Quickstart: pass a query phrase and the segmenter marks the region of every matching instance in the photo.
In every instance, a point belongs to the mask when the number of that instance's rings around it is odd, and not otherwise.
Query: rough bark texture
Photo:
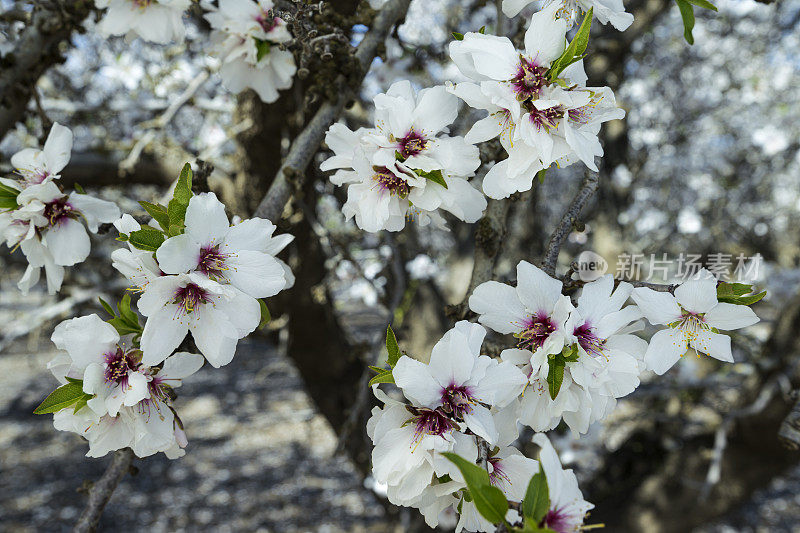
[[[130,470],[135,455],[129,447],[115,452],[111,463],[101,478],[93,484],[89,492],[87,505],[73,529],[73,533],[92,533],[96,530],[103,511],[120,481]]]
[[[18,121],[22,120],[38,79],[51,66],[64,60],[62,47],[69,39],[73,31],[82,31],[81,23],[88,15],[93,5],[91,0],[54,1],[56,0],[36,2],[30,21],[20,36],[13,51],[0,58],[0,141]]]

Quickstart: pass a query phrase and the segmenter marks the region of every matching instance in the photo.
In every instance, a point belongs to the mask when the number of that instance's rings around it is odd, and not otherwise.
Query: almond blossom
[[[638,287],[634,289],[632,297],[651,324],[669,326],[653,335],[645,356],[647,367],[659,375],[664,374],[691,348],[699,354],[703,353],[724,362],[733,362],[730,337],[718,332],[738,329],[755,324],[760,320],[748,306],[719,302],[717,296],[717,281],[706,269],[702,269],[695,278],[684,282],[674,290],[674,295],[667,292],[658,292],[646,287]]]
[[[70,159],[73,142],[73,135],[70,129],[55,122],[52,127],[42,149],[26,148],[14,154],[11,158],[11,164],[21,177],[23,185],[34,185],[39,184],[48,179],[60,179],[60,173],[66,166]],[[14,180],[0,178],[4,184],[14,187],[19,187]]]
[[[115,328],[94,314],[64,321],[56,327],[51,338],[55,345],[67,353],[58,355],[47,366],[61,383],[80,379],[84,393],[91,396],[83,406],[70,407],[54,413],[54,424],[56,429],[74,432],[86,437],[90,444],[89,456],[98,457],[117,449],[131,446],[138,457],[145,457],[162,451],[172,458],[180,456],[185,445],[185,435],[170,405],[169,391],[180,386],[183,379],[196,372],[203,364],[203,356],[186,353],[176,353],[165,360],[161,368],[147,367],[141,361],[141,351],[132,347],[126,348]]]
[[[220,283],[229,284],[255,298],[270,297],[293,285],[294,278],[287,264],[273,256],[294,240],[291,235],[272,236],[277,228],[268,220],[257,218],[246,220],[231,227],[224,206],[213,193],[204,193],[191,197],[185,216],[185,233],[167,239],[157,250],[156,256],[160,270],[167,274],[177,274],[195,272]]]
[[[486,331],[482,326],[461,320],[438,341],[431,352],[430,362],[426,364],[407,356],[400,357],[392,372],[396,384],[414,405],[434,412],[439,411],[493,444],[498,441],[499,435],[489,408],[493,406],[501,408],[512,402],[521,392],[526,381],[525,376],[513,365],[480,355],[480,350]]]
[[[439,210],[448,211],[459,219],[470,223],[478,220],[486,207],[486,199],[467,180],[480,165],[479,150],[461,137],[442,135],[458,114],[458,100],[447,93],[444,87],[433,87],[416,93],[408,80],[392,84],[388,91],[375,97],[375,127],[352,131],[342,124],[335,124],[329,130],[325,140],[335,154],[320,165],[323,171],[337,170],[330,180],[336,185],[348,185],[347,200],[342,211],[348,219],[355,217],[356,224],[365,231],[376,232],[380,230],[398,231],[403,229],[407,218],[417,218],[422,226],[433,223],[441,227],[446,226]]]
[[[182,20],[183,14],[191,5],[191,0],[95,0],[95,6],[99,9],[108,8],[98,26],[100,33],[107,36],[118,35],[125,35],[131,39],[138,36],[145,40],[160,44],[166,44],[173,41],[183,41],[185,34],[185,28]]]
[[[633,23],[633,15],[626,12],[622,0],[544,0],[543,8],[555,3],[558,7],[558,16],[567,20],[570,27],[575,23],[581,12],[587,12],[593,8],[593,14],[602,24],[611,23],[616,30],[624,31]],[[504,14],[509,17],[515,17],[527,6],[531,4],[536,0],[503,0],[502,7]]]
[[[228,364],[233,358],[238,340],[255,330],[260,321],[261,313],[259,301],[230,285],[223,285],[198,272],[188,274],[166,275],[150,281],[145,287],[138,304],[139,311],[147,318],[141,338],[142,362],[150,366],[160,363],[177,348],[190,331],[199,350],[215,368]]]
[[[295,61],[291,52],[279,49],[278,45],[292,39],[285,22],[272,13],[274,5],[273,0],[220,0],[218,9],[209,0],[204,0],[201,4],[208,12],[204,16],[212,27],[212,52],[223,62],[219,72],[225,87],[237,94],[249,87],[256,91],[262,101],[269,103],[276,101],[279,96],[278,91],[289,88],[296,71]]]
[[[591,170],[598,170],[593,157],[603,154],[597,136],[601,124],[609,120],[622,118],[625,112],[618,108],[612,91],[607,88],[587,87],[582,61],[575,62],[565,68],[555,77],[550,74],[550,66],[565,52],[567,24],[557,13],[558,5],[553,3],[534,15],[525,36],[525,50],[519,52],[508,38],[472,32],[450,44],[450,56],[462,74],[472,81],[447,85],[450,91],[464,100],[472,107],[488,111],[489,116],[477,122],[466,136],[472,142],[482,142],[498,136],[509,157],[493,166],[484,178],[483,189],[490,198],[505,198],[516,192],[529,191],[536,173],[556,162],[563,167],[581,159]]]

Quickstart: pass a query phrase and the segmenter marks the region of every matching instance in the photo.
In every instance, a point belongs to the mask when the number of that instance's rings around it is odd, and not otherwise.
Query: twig
[[[584,180],[580,189],[568,207],[552,234],[548,244],[542,266],[542,268],[549,276],[555,276],[555,272],[559,254],[562,245],[572,230],[574,224],[578,221],[578,217],[585,206],[598,189],[599,183],[598,174],[589,172]]]
[[[130,447],[114,452],[113,460],[100,479],[90,489],[87,505],[73,529],[73,533],[93,533],[96,529],[103,511],[114,491],[125,474],[129,472],[134,456],[133,452]]]
[[[783,421],[779,430],[778,437],[782,444],[788,449],[797,451],[800,450],[800,393],[795,390],[796,400],[790,412]]]
[[[355,83],[340,92],[337,101],[324,103],[304,129],[295,139],[286,158],[277,173],[269,189],[256,210],[255,216],[275,220],[280,217],[295,188],[295,184],[291,182],[301,179],[305,170],[318,150],[327,130],[340,115],[356,87]],[[374,20],[372,27],[359,46],[355,54],[363,73],[355,80],[360,85],[379,49],[384,43],[393,25],[404,16],[408,9],[411,0],[393,0],[386,4]]]

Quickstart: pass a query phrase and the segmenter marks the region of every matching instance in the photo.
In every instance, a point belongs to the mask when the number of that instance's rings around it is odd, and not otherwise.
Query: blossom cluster
[[[590,424],[608,417],[619,398],[636,390],[645,369],[662,375],[689,350],[733,363],[730,338],[719,331],[754,325],[759,319],[747,304],[763,295],[741,299],[751,288],[720,284],[706,271],[676,287],[673,293],[617,282],[610,274],[583,286],[575,305],[561,282],[524,260],[517,267],[517,287],[491,280],[478,286],[468,300],[470,309],[478,315],[479,325],[462,320],[433,347],[428,364],[403,354],[392,345],[393,333],[387,339],[390,369],[372,368],[379,373],[372,381],[376,395],[385,405],[373,409],[367,432],[373,442],[373,477],[385,487],[390,502],[420,509],[429,525],[436,526],[441,512],[451,507],[459,512],[458,530],[494,532],[497,522],[474,504],[475,498],[461,466],[448,454],[452,453],[472,464],[480,463],[483,445],[489,486],[499,489],[508,502],[521,503],[540,464],[522,455],[512,444],[519,438],[519,423],[537,431],[534,441],[542,447],[541,461],[550,492],[549,511],[536,519],[537,526],[561,533],[579,530],[591,505],[583,500],[572,472],[562,470],[543,432],[555,428],[562,420],[577,434],[586,432]],[[514,339],[513,345],[501,351],[497,359],[479,353],[487,330],[483,326]],[[644,329],[644,317],[653,325],[666,327],[655,334],[649,343],[634,333]],[[394,383],[403,395],[403,402],[391,397],[376,387],[381,383]],[[501,514],[510,525],[523,520],[511,509]]]
[[[595,17],[603,24],[609,23],[618,30],[625,31],[634,21],[633,15],[626,12],[622,0],[544,0],[543,7],[553,5],[557,6],[557,13],[559,17],[565,19],[569,28],[576,22],[581,12],[587,12],[591,9]],[[507,17],[515,17],[527,6],[531,4],[536,0],[502,0],[502,10]]]
[[[82,192],[65,193],[59,183],[60,173],[69,163],[73,139],[72,131],[55,122],[42,149],[27,148],[13,155],[10,162],[17,173],[16,178],[0,178],[0,240],[13,250],[20,249],[28,262],[28,266],[17,286],[25,293],[39,281],[43,267],[49,293],[54,294],[59,291],[64,277],[64,267],[81,263],[88,257],[91,245],[86,229],[96,233],[100,223],[110,223],[120,217],[120,211],[114,203],[98,199]]]
[[[145,226],[126,213],[113,223],[128,246],[112,252],[113,266],[129,279],[133,291],[140,294],[136,307],[145,318],[144,327],[131,307],[130,295],[125,296],[114,311],[107,303],[101,302],[113,318],[105,322],[94,314],[59,323],[51,339],[63,351],[48,366],[62,384],[34,411],[39,414],[54,413],[55,429],[76,432],[89,440],[89,456],[101,456],[115,449],[130,447],[139,458],[163,451],[169,458],[180,457],[187,442],[182,423],[172,404],[175,388],[207,361],[216,368],[227,364],[233,359],[238,341],[256,329],[269,315],[264,300],[293,285],[294,279],[289,266],[275,256],[293,240],[291,235],[275,235],[276,227],[268,220],[257,218],[230,223],[224,206],[213,193],[191,193],[191,169],[186,164],[168,206],[140,202],[153,220]],[[199,354],[178,351],[190,331]]]
[[[457,118],[459,102],[441,86],[425,89],[417,93],[408,81],[401,81],[392,85],[386,93],[375,96],[375,126],[352,131],[342,124],[334,124],[327,133],[326,142],[335,154],[320,165],[323,171],[336,170],[330,180],[337,186],[347,185],[347,200],[342,211],[348,219],[354,217],[357,225],[365,231],[374,232],[381,230],[398,231],[403,229],[407,218],[418,219],[420,225],[434,224],[445,228],[445,222],[439,210],[447,211],[461,220],[472,223],[479,219],[487,205],[485,197],[467,181],[480,165],[479,149],[462,138],[446,135],[447,128]]]
[[[208,12],[204,16],[212,28],[210,53],[221,62],[219,73],[226,88],[237,94],[247,88],[253,88],[263,102],[274,102],[279,98],[279,90],[290,88],[296,69],[294,58],[291,52],[278,48],[282,44],[291,41],[292,37],[284,20],[274,14],[274,4],[272,0],[219,0],[216,4],[210,0],[202,0],[199,5]],[[130,39],[139,37],[147,41],[162,44],[183,40],[185,36],[185,27],[182,19],[185,12],[193,3],[189,0],[94,0],[98,9],[108,8],[98,26],[98,30],[105,36],[125,35]]]

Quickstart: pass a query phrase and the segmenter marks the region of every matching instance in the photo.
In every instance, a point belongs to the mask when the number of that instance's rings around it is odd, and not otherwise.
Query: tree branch
[[[552,234],[548,244],[542,266],[543,270],[552,277],[554,277],[559,254],[561,248],[564,242],[572,230],[574,224],[578,221],[578,217],[585,206],[598,189],[599,183],[598,175],[595,173],[588,172],[581,187],[564,214]]]
[[[96,529],[103,511],[114,491],[125,474],[129,472],[134,456],[133,452],[130,447],[114,452],[113,460],[100,479],[94,484],[90,490],[87,505],[77,522],[73,530],[74,533],[93,533]]]
[[[327,102],[322,105],[300,134],[294,140],[288,154],[271,185],[255,212],[255,216],[275,220],[280,217],[295,188],[293,181],[300,180],[323,140],[326,132],[340,115],[346,104],[363,80],[373,60],[378,54],[394,24],[404,16],[408,9],[411,0],[391,0],[376,17],[370,30],[359,46],[355,54],[362,69],[362,75],[357,77],[357,83],[344,88],[335,102]]]
[[[62,1],[36,2],[30,22],[21,34],[15,45],[14,50],[0,58],[0,140],[23,117],[34,90],[36,82],[49,67],[64,60],[60,49],[63,42],[69,40],[73,30],[81,30],[81,24],[91,11],[94,2],[86,0]]]

